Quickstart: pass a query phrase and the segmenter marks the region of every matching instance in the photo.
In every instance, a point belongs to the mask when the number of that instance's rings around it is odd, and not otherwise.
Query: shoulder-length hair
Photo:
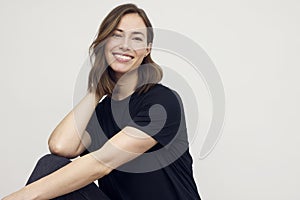
[[[105,17],[99,28],[96,39],[92,43],[89,48],[90,62],[91,60],[92,66],[88,80],[88,92],[96,92],[101,96],[106,95],[111,96],[116,83],[114,72],[109,66],[106,60],[104,52],[105,45],[105,41],[113,34],[113,32],[117,27],[122,17],[127,14],[136,13],[142,18],[146,26],[147,32],[147,45],[152,44],[154,35],[151,23],[143,9],[138,8],[136,5],[130,3],[117,6]],[[163,73],[161,67],[152,60],[150,52],[143,60],[141,66],[138,67],[138,82],[136,90],[140,94],[146,92],[155,84],[162,80]]]

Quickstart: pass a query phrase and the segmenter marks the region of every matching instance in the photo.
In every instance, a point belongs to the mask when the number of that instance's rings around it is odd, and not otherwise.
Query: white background
[[[197,158],[201,150],[194,147],[201,144],[193,143],[194,171],[199,191],[203,200],[280,200],[284,199],[295,200],[300,198],[299,188],[300,182],[300,130],[299,126],[300,96],[299,86],[300,18],[300,2],[295,0],[275,0],[181,1],[167,0],[163,1],[133,1],[146,11],[154,27],[168,29],[184,34],[199,44],[214,62],[222,78],[226,96],[226,119],[222,136],[213,152],[202,161]],[[73,0],[60,1],[56,0],[41,1],[35,0],[20,1],[12,0],[0,0],[0,70],[1,112],[0,117],[1,131],[0,150],[1,154],[0,177],[0,197],[16,190],[24,185],[38,158],[48,152],[47,147],[47,137],[60,121],[73,107],[73,94],[77,76],[86,58],[88,48],[94,37],[103,18],[111,9],[125,1],[118,2],[89,0],[85,1]],[[203,109],[202,115],[209,116],[209,110]]]

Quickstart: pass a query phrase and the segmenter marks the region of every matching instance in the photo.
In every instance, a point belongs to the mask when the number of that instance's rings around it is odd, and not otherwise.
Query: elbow
[[[49,151],[53,154],[64,157],[69,158],[73,158],[77,157],[77,152],[75,152],[69,149],[65,146],[62,144],[57,143],[50,141],[49,140],[48,145]]]
[[[51,153],[57,155],[65,157],[67,157],[66,155],[66,151],[64,149],[61,145],[49,143],[48,146]]]

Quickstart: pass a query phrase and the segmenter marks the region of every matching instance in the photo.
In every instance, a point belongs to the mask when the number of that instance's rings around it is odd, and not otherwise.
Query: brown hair
[[[105,17],[99,28],[96,39],[92,43],[89,48],[90,57],[92,65],[91,70],[89,74],[88,85],[88,92],[97,92],[97,94],[101,96],[106,95],[111,96],[115,85],[116,81],[114,77],[114,71],[109,67],[104,54],[105,41],[113,32],[117,27],[122,17],[127,14],[133,13],[137,13],[143,20],[147,28],[147,44],[152,43],[154,35],[153,31],[152,26],[144,10],[140,9],[135,5],[130,3],[117,6]],[[138,67],[138,86],[137,90],[139,94],[147,92],[150,87],[157,83],[162,79],[163,73],[161,67],[153,61],[151,57],[151,52],[142,60],[142,65]],[[94,59],[92,62],[92,56]]]

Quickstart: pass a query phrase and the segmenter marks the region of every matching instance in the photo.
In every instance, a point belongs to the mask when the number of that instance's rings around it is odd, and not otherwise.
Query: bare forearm
[[[71,152],[68,154],[74,154],[81,143],[82,139],[82,136],[94,110],[100,99],[101,98],[93,93],[88,93],[72,110],[68,113],[52,132],[48,142],[50,150],[53,153],[58,152],[63,150],[65,152]],[[62,156],[68,156],[67,154]],[[68,155],[71,156],[73,155]]]

